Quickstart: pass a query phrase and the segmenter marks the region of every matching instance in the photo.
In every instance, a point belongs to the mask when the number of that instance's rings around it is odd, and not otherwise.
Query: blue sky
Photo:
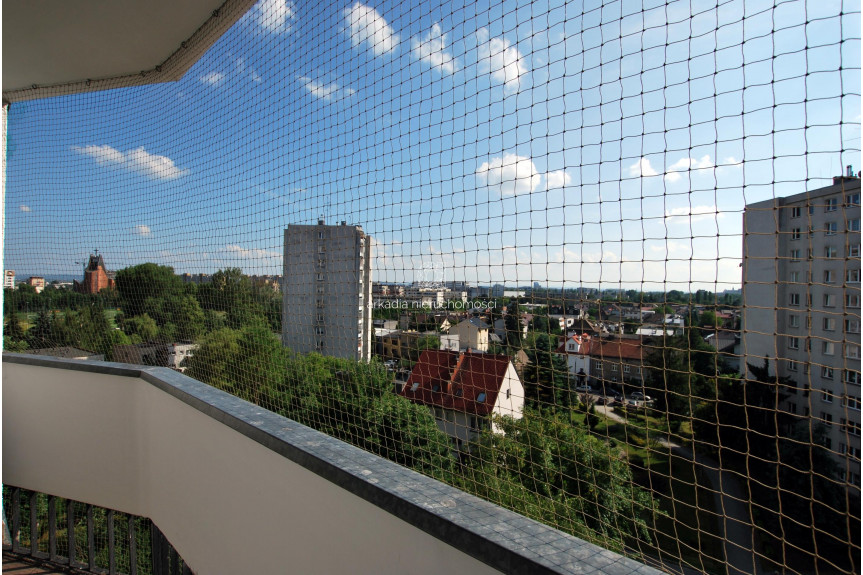
[[[112,269],[152,260],[181,272],[210,272],[237,265],[249,273],[281,273],[283,230],[290,223],[313,223],[320,217],[362,225],[376,240],[375,276],[382,281],[412,281],[423,267],[444,267],[447,279],[576,287],[724,290],[740,286],[741,213],[745,204],[821,187],[850,164],[860,169],[860,2],[658,2],[612,2],[401,3],[397,2],[312,4],[264,0],[242,19],[179,82],[12,105],[9,116],[5,265],[21,276],[78,274],[76,263],[97,247]]]

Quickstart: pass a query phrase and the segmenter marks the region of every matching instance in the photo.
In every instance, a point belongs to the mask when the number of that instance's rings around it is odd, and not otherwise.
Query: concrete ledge
[[[14,440],[21,430],[7,429],[7,414],[19,407],[8,402],[6,390],[20,375],[14,366],[51,369],[44,375],[60,386],[64,385],[60,370],[146,382],[144,396],[158,390],[220,424],[394,517],[407,524],[403,528],[395,527],[395,532],[405,532],[409,525],[431,536],[455,550],[496,570],[509,573],[564,573],[651,574],[659,572],[645,565],[571,536],[371,454],[169,369],[100,362],[88,362],[18,354],[4,354],[4,476],[16,462],[7,460],[7,438]],[[164,524],[161,515],[166,513],[154,494],[142,496],[138,508],[126,510],[149,516],[159,525],[181,554],[198,571],[193,552],[183,548],[183,535],[188,527],[178,526],[172,536],[172,526]],[[381,557],[381,561],[398,561],[401,565],[395,571],[425,571],[408,567],[404,548],[392,557]],[[141,452],[154,452],[164,448],[162,439],[154,446],[146,446]],[[144,453],[135,455],[143,467],[153,466]],[[136,425],[145,436],[149,425]],[[266,472],[249,468],[246,475]],[[88,501],[110,507],[112,502]],[[133,437],[125,443],[141,442],[140,438]],[[129,401],[140,401],[142,397],[129,396]],[[272,553],[281,555],[281,550],[272,548]],[[267,497],[279,497],[282,493],[272,493]],[[40,486],[20,485],[26,489]],[[430,545],[415,540],[416,545]]]

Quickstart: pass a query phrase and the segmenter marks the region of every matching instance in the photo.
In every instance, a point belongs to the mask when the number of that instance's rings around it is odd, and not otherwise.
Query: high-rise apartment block
[[[344,221],[339,226],[326,225],[320,220],[317,225],[290,225],[285,231],[282,341],[284,345],[297,352],[317,352],[329,356],[367,361],[371,359],[372,313],[371,238],[358,226],[347,226]]]
[[[861,260],[860,255],[860,179],[852,176],[849,169],[849,176],[833,178],[833,185],[808,192],[747,205],[744,214],[742,347],[745,363],[760,366],[768,359],[771,374],[791,378],[797,385],[783,392],[782,409],[796,417],[797,426],[821,424],[826,433],[823,444],[834,456],[849,483],[860,485],[861,430],[860,291]]]

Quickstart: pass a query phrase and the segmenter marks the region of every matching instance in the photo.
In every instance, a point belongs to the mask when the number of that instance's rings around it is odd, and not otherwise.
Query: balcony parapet
[[[653,574],[657,570],[517,514],[357,448],[167,368],[71,360],[18,354],[3,354],[3,482],[151,518],[197,573],[259,572],[330,572],[421,573],[459,572]]]

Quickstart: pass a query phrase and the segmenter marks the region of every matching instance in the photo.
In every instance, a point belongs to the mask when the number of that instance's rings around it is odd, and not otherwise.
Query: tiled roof
[[[589,352],[590,357],[607,360],[632,360],[643,361],[643,347],[640,340],[636,341],[608,340],[602,341],[592,340]]]
[[[489,415],[494,406],[510,362],[509,358],[505,356],[467,352],[462,354],[453,351],[439,350],[425,350],[414,367],[402,391],[401,395],[417,403],[483,416]],[[479,401],[480,395],[485,393],[484,401]]]

